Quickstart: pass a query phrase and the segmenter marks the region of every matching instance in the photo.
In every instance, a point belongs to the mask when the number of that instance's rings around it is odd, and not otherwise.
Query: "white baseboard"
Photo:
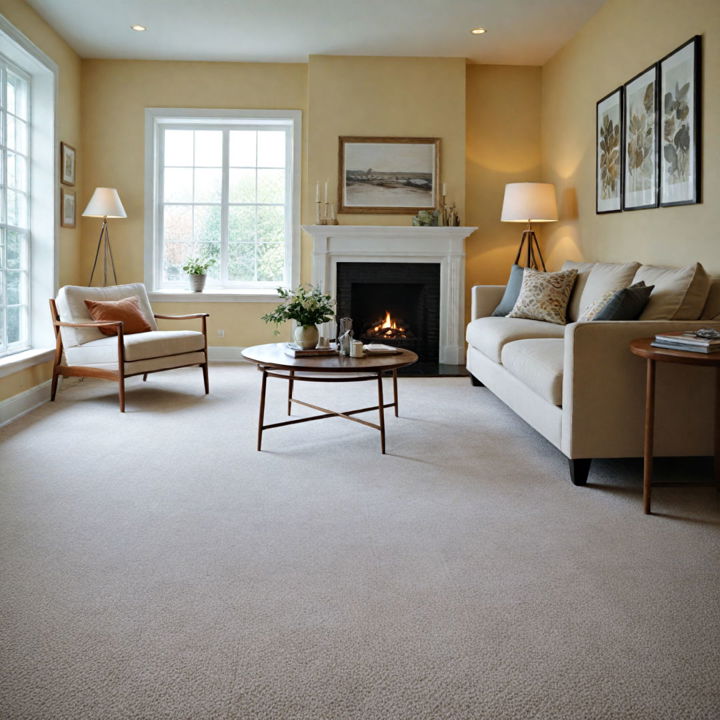
[[[208,349],[208,357],[209,361],[224,362],[247,362],[242,356],[242,352],[245,348],[244,347],[224,346],[210,346]]]
[[[49,380],[0,402],[0,427],[18,418],[45,403],[50,401],[50,393],[51,381]]]

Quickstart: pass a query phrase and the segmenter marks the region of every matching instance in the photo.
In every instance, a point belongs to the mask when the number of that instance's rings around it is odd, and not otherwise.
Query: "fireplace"
[[[354,337],[366,343],[380,343],[408,349],[417,353],[421,362],[437,363],[439,358],[440,292],[440,263],[350,262],[338,262],[337,267],[336,285],[337,317],[352,317]]]

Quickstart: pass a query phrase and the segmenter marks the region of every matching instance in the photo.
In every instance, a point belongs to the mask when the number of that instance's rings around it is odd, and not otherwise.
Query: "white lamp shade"
[[[506,183],[501,218],[503,222],[552,222],[558,219],[556,196],[554,184],[549,183]]]
[[[126,218],[127,216],[116,188],[97,187],[95,190],[89,202],[82,215],[88,217]]]

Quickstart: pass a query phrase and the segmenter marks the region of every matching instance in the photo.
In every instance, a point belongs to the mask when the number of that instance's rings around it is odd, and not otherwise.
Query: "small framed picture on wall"
[[[75,185],[76,177],[76,153],[75,148],[61,141],[61,150],[60,154],[61,168],[61,183],[66,185],[73,186]]]
[[[667,206],[700,203],[701,92],[701,36],[695,36],[660,61],[660,92],[661,140],[660,163],[661,167],[660,190],[660,206]]]
[[[618,212],[622,210],[622,160],[623,156],[622,145],[623,96],[622,88],[618,88],[597,102],[596,108],[596,214]]]
[[[624,85],[624,148],[623,210],[633,210],[657,207],[659,183],[657,118],[658,102],[657,65],[654,64],[633,78]]]
[[[76,194],[74,190],[69,190],[65,187],[61,187],[61,226],[67,228],[76,228]]]

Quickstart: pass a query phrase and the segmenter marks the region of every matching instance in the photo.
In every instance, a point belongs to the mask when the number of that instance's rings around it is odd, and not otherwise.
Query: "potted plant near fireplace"
[[[294,290],[278,287],[278,293],[283,302],[272,311],[261,317],[264,321],[276,325],[274,333],[279,334],[278,326],[288,320],[294,320],[296,324],[293,337],[296,345],[304,350],[316,347],[319,337],[317,325],[329,321],[334,316],[333,303],[331,296],[324,294],[318,287],[300,285]]]

